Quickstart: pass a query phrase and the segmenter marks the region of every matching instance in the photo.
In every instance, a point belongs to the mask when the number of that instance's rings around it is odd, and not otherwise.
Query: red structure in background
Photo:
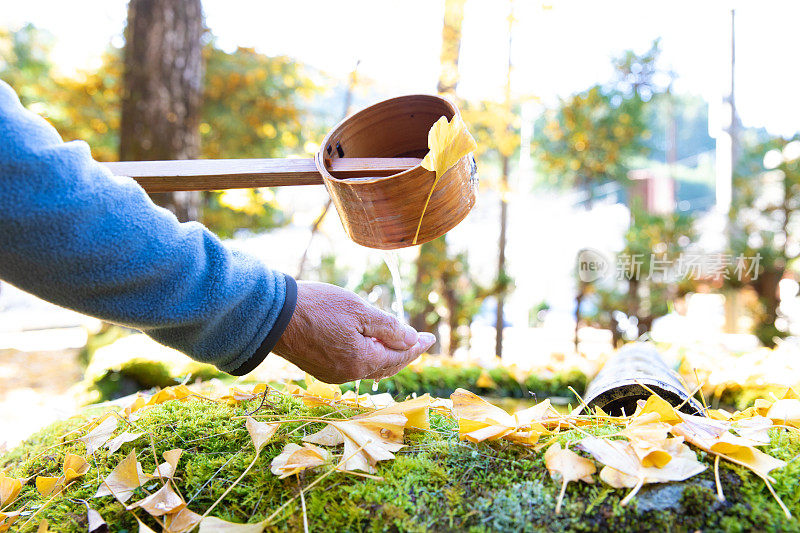
[[[632,183],[630,190],[631,200],[638,199],[641,203],[642,207],[649,213],[654,214],[669,214],[674,212],[675,208],[675,182],[670,176],[656,173],[648,169],[631,170],[628,176]]]

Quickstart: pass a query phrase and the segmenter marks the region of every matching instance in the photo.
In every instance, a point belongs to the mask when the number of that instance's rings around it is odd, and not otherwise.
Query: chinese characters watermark
[[[665,254],[625,253],[618,254],[613,269],[610,263],[602,253],[591,249],[582,249],[578,255],[578,276],[581,281],[589,283],[612,275],[617,281],[636,281],[675,282],[685,279],[700,281],[704,280],[735,279],[739,281],[754,281],[758,279],[762,257],[760,253],[750,256],[740,254],[684,252],[676,256],[670,257]]]

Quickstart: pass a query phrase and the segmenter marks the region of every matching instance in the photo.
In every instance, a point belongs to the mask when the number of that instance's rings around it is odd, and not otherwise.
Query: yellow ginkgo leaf
[[[651,395],[648,399],[645,404],[635,415],[645,415],[649,413],[654,413],[658,414],[660,422],[671,424],[680,423],[682,420],[680,416],[671,404],[662,398],[656,395]]]
[[[86,444],[86,454],[92,454],[107,442],[117,427],[118,421],[116,417],[108,414],[101,422],[84,436],[79,439]]]
[[[449,121],[443,116],[430,128],[428,136],[428,145],[429,151],[421,163],[422,167],[435,173],[435,178],[424,205],[412,244],[416,244],[427,207],[431,197],[440,178],[463,157],[477,149],[477,145],[460,116],[456,115]]]
[[[215,517],[205,517],[201,522],[199,526],[199,533],[260,533],[264,531],[266,524],[266,520],[257,523],[245,524],[241,524],[229,522],[223,520]]]
[[[556,506],[556,514],[560,513],[561,506],[568,482],[581,480],[590,484],[594,483],[592,476],[597,470],[593,462],[580,456],[574,452],[568,449],[562,449],[559,443],[551,445],[545,453],[545,464],[552,478],[557,481],[561,479],[562,485]]]
[[[793,398],[779,399],[771,405],[765,415],[766,417],[770,419],[776,424],[788,425],[793,427],[800,428],[800,400]]]
[[[539,421],[546,418],[555,413],[548,399],[536,405],[511,415],[502,409],[493,405],[474,394],[463,389],[458,389],[450,396],[453,403],[452,413],[458,419],[460,438],[475,443],[487,440],[494,440],[502,438],[528,444],[532,444],[536,442],[541,434],[547,433],[546,429]]]
[[[280,455],[276,456],[271,463],[271,472],[283,478],[300,472],[301,471],[323,465],[330,460],[330,453],[316,445],[305,443],[302,447],[294,443],[289,443],[284,448]]]
[[[184,507],[178,511],[167,515],[164,518],[165,533],[186,533],[193,530],[198,525],[202,519],[202,516]]]
[[[66,454],[63,465],[63,473],[65,478],[65,482],[68,484],[75,479],[84,475],[89,471],[90,466],[86,459],[80,456],[71,454]]]
[[[432,397],[427,393],[416,398],[398,402],[373,412],[369,415],[360,415],[353,418],[357,419],[364,416],[401,414],[405,416],[407,420],[405,427],[410,428],[424,430],[430,429],[429,414],[429,410],[434,401]]]
[[[25,480],[16,478],[9,477],[4,474],[0,473],[0,508],[4,508],[17,499]]]
[[[183,452],[184,451],[179,448],[163,452],[163,455],[165,462],[160,464],[153,473],[151,477],[157,477],[170,478],[174,477],[177,465]]]
[[[134,449],[121,461],[103,481],[94,497],[113,495],[122,503],[126,502],[133,494],[134,490],[143,484],[150,478],[143,473],[141,465],[136,459],[136,451]]]
[[[371,474],[375,472],[374,465],[379,461],[394,459],[393,453],[404,447],[403,440],[404,428],[408,420],[403,414],[381,414],[371,413],[370,415],[344,420],[334,420],[328,421],[328,426],[318,433],[307,436],[301,439],[305,442],[324,445],[344,444],[343,461],[340,466],[345,471],[361,470]]]
[[[428,135],[428,145],[429,151],[420,165],[427,170],[435,172],[438,180],[461,158],[477,149],[477,145],[460,116],[456,115],[449,121],[443,116],[430,128]]]
[[[685,480],[705,470],[706,466],[698,461],[695,453],[678,438],[668,439],[665,448],[672,458],[664,468],[644,467],[629,441],[617,440],[613,441],[594,437],[588,437],[580,441],[580,447],[592,454],[594,458],[606,466],[600,473],[601,479],[615,488],[632,487],[633,489],[619,504],[623,506],[627,504],[643,484]]]
[[[49,523],[47,519],[42,519],[37,529],[37,533],[47,533],[50,531],[49,528]]]
[[[129,509],[138,508],[143,509],[152,516],[162,516],[170,513],[174,513],[186,506],[186,504],[183,500],[172,488],[169,482],[157,491],[130,506]]]
[[[9,512],[0,512],[0,533],[4,533],[9,530],[12,525],[16,522],[20,515],[22,511]]]
[[[260,452],[263,447],[274,435],[280,426],[279,422],[271,424],[257,421],[251,417],[247,417],[246,422],[246,428],[251,438],[251,440],[257,452]]]
[[[49,497],[58,492],[63,487],[63,478],[61,477],[37,476],[35,482],[36,487],[39,493],[44,497]]]
[[[620,433],[630,441],[632,448],[644,466],[649,467],[653,466],[661,468],[668,464],[672,458],[670,454],[665,448],[668,438],[668,433],[671,427],[668,423],[659,422],[661,418],[660,412],[650,411],[632,418],[627,427]]]

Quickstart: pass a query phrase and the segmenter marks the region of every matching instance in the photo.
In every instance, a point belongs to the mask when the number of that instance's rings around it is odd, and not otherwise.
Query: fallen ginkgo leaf
[[[215,517],[206,517],[200,522],[199,529],[199,533],[259,533],[263,532],[266,526],[266,521],[250,524],[243,524],[228,522]]]
[[[184,507],[176,512],[171,514],[164,516],[165,533],[185,533],[193,530],[202,519],[202,516]]]
[[[289,443],[284,448],[280,455],[276,456],[271,463],[271,472],[283,478],[300,472],[307,469],[317,467],[329,462],[330,458],[329,452],[312,444],[305,443],[302,447],[294,443]]]
[[[121,461],[103,481],[94,497],[100,497],[109,495],[113,495],[122,503],[126,502],[133,494],[134,490],[150,479],[142,471],[141,465],[136,459],[136,453],[134,449]]]
[[[145,434],[142,432],[138,432],[134,433],[130,432],[123,432],[118,436],[108,441],[105,446],[108,450],[109,455],[115,453],[123,444],[134,441],[140,437]]]
[[[262,448],[274,435],[280,426],[279,422],[274,424],[259,422],[251,417],[247,417],[246,422],[246,428],[251,438],[251,440],[257,452],[260,452]]]
[[[581,480],[590,484],[594,483],[592,476],[597,470],[593,462],[580,456],[571,450],[561,448],[560,444],[556,443],[549,447],[545,453],[545,464],[552,478],[557,481],[561,481],[562,485],[556,506],[556,514],[560,513],[561,506],[568,482]]]
[[[6,476],[5,474],[0,473],[0,509],[5,507],[14,501],[15,501],[19,494],[23,485],[26,480]]]
[[[84,475],[89,471],[90,466],[86,459],[80,456],[72,454],[67,454],[64,459],[63,468],[64,481],[68,484],[75,479]]]
[[[79,438],[86,446],[87,454],[92,454],[106,443],[118,426],[118,420],[114,415],[107,414],[103,420],[83,437]]]
[[[546,429],[539,421],[555,413],[548,400],[543,401],[536,405],[511,415],[502,409],[491,404],[473,393],[459,388],[450,396],[453,403],[452,413],[458,420],[460,438],[474,443],[502,438],[528,444],[536,443],[541,434],[547,433]]]
[[[623,506],[629,502],[643,484],[685,480],[705,470],[706,466],[698,461],[695,453],[678,438],[668,439],[664,449],[673,457],[664,468],[644,467],[629,441],[610,440],[593,437],[587,437],[579,442],[580,447],[592,454],[595,459],[607,466],[600,471],[600,476],[603,481],[615,488],[634,488],[619,504]]]
[[[186,505],[182,498],[173,490],[169,482],[168,482],[157,491],[141,500],[131,505],[128,509],[141,508],[152,516],[160,516],[172,513],[185,507]]]
[[[177,465],[184,450],[178,448],[164,452],[162,454],[166,462],[160,464],[155,470],[151,477],[159,477],[170,478],[174,477]]]
[[[372,414],[366,416],[345,420],[333,420],[327,421],[328,426],[321,431],[303,438],[304,442],[331,446],[344,443],[342,469],[346,471],[362,470],[368,473],[375,473],[374,465],[379,461],[394,459],[393,453],[404,447],[403,440],[404,428],[408,419],[402,414]]]

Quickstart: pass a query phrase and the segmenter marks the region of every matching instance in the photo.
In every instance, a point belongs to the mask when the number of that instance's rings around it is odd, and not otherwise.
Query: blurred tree
[[[694,281],[678,268],[682,257],[688,253],[690,244],[696,236],[693,217],[687,213],[653,214],[643,210],[637,201],[631,207],[631,224],[624,237],[625,246],[619,254],[610,279],[590,283],[578,282],[581,286],[576,303],[579,307],[587,302],[592,311],[585,317],[592,325],[610,329],[616,342],[621,339],[620,323],[623,319],[636,325],[636,337],[649,331],[654,320],[669,313],[673,302],[678,298],[684,296],[694,288]],[[576,312],[578,318],[582,315]]]
[[[650,136],[645,120],[645,105],[659,89],[654,78],[656,61],[659,54],[659,42],[655,41],[650,49],[642,56],[628,51],[614,61],[615,79],[607,86],[597,85],[561,101],[557,108],[548,110],[539,122],[533,144],[546,183],[562,188],[577,188],[585,193],[585,206],[591,209],[597,186],[613,182],[626,186],[628,182],[627,174],[632,156],[645,154],[647,150],[645,142]]]
[[[167,160],[196,158],[200,152],[200,137],[199,130],[202,99],[202,51],[203,14],[200,0],[130,0],[125,38],[122,111],[120,126],[120,160]],[[154,201],[174,212],[180,221],[199,219],[200,196],[198,192],[182,191],[178,192],[150,194]]]
[[[324,124],[311,117],[305,103],[320,91],[312,80],[317,74],[287,57],[269,57],[244,48],[229,54],[215,47],[213,38],[209,38],[202,51],[206,66],[200,127],[201,156],[228,158],[251,157],[279,157],[299,153],[313,144],[324,133]],[[48,119],[66,140],[82,139],[88,142],[96,159],[102,161],[117,161],[119,148],[123,61],[121,49],[110,47],[103,56],[101,66],[95,71],[79,72],[75,77],[57,76],[51,70],[49,36],[29,24],[16,31],[0,30],[0,78],[12,85],[27,106]],[[205,192],[201,221],[223,237],[230,237],[239,229],[258,231],[288,222],[271,190]]]
[[[29,24],[15,31],[0,29],[0,77],[16,90],[25,106],[47,118],[61,134],[65,141],[79,139],[84,140],[90,145],[94,158],[101,161],[113,161],[117,159],[119,141],[118,134],[119,128],[120,84],[122,69],[120,49],[111,47],[103,54],[101,66],[96,72],[79,72],[73,77],[56,76],[50,60],[50,36]]]
[[[750,287],[757,295],[755,306],[751,310],[754,320],[754,333],[765,346],[774,346],[776,339],[787,337],[787,327],[779,327],[782,316],[778,291],[779,282],[786,277],[795,277],[794,264],[800,253],[800,134],[790,139],[775,137],[765,141],[744,143],[734,174],[734,192],[731,216],[731,256],[734,263],[729,270],[726,282],[732,288]],[[736,271],[738,257],[746,258],[745,267]],[[750,271],[757,264],[758,269]]]
[[[316,151],[315,141],[321,138],[324,131],[323,125],[311,118],[304,104],[320,91],[312,80],[313,74],[303,65],[285,56],[269,57],[248,48],[238,48],[234,53],[227,53],[216,47],[212,39],[202,52],[207,65],[200,128],[202,157],[211,158],[259,158],[282,157]],[[255,190],[235,190],[206,193],[202,221],[220,235],[228,237],[240,230],[261,231],[287,223],[288,219],[278,205],[274,191],[267,189]]]

